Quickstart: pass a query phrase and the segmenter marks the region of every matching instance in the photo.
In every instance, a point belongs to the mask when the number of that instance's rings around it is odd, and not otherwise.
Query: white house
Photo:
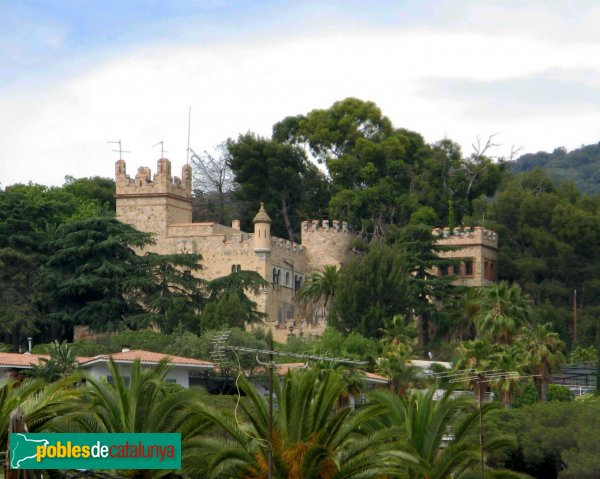
[[[105,378],[110,384],[113,380],[109,370],[109,363],[111,356],[115,363],[119,366],[121,373],[128,382],[130,374],[131,367],[135,360],[139,359],[142,366],[155,366],[162,360],[167,358],[171,366],[171,370],[167,374],[165,379],[168,382],[176,383],[186,388],[190,387],[190,376],[195,376],[212,370],[214,366],[211,362],[190,358],[176,356],[141,350],[131,350],[124,348],[121,352],[109,354],[105,354],[87,358],[79,358],[79,368],[86,372],[95,378],[100,379]]]
[[[33,366],[39,364],[41,358],[49,359],[49,355],[43,355],[33,354],[28,352],[24,353],[12,353],[0,352],[0,380],[9,378],[19,374],[25,370],[32,369]]]
[[[171,367],[166,376],[166,381],[176,383],[186,388],[190,387],[190,376],[201,376],[214,368],[212,363],[207,361],[140,350],[131,350],[124,348],[121,352],[90,357],[78,357],[79,368],[95,378],[99,379],[104,378],[109,382],[113,382],[108,368],[110,356],[119,367],[121,372],[128,382],[132,364],[136,359],[140,360],[142,367],[154,366],[167,357]],[[50,355],[43,355],[28,353],[0,353],[0,380],[12,377],[39,364],[41,358],[49,359]]]

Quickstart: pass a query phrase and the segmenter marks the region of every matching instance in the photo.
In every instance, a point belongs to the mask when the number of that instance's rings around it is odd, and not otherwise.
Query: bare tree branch
[[[229,165],[229,154],[225,144],[218,145],[219,156],[215,157],[205,151],[203,155],[198,155],[190,148],[193,171],[193,184],[195,189],[199,189],[204,193],[214,193],[218,197],[220,222],[224,224],[225,210],[225,196],[231,192],[234,186],[234,174]]]

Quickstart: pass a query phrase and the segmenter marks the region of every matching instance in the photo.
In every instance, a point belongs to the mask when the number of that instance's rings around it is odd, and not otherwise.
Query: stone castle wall
[[[308,268],[312,271],[318,270],[322,268],[326,265],[333,265],[340,266],[348,262],[352,257],[352,243],[356,236],[349,231],[347,222],[334,221],[324,220],[321,222],[314,220],[312,221],[303,221],[301,225],[301,240],[302,246],[306,248],[307,264]]]
[[[168,159],[159,159],[154,177],[148,167],[140,167],[134,179],[126,174],[125,161],[119,160],[115,165],[117,212],[117,219],[144,231],[155,233],[156,244],[146,249],[161,254],[184,253],[201,254],[203,269],[195,274],[207,280],[228,275],[233,271],[242,270],[256,271],[270,284],[263,293],[254,298],[259,309],[268,315],[268,325],[273,328],[276,340],[285,339],[292,329],[296,335],[302,330],[305,334],[322,332],[325,324],[310,325],[308,318],[302,318],[303,311],[293,302],[296,292],[310,274],[326,265],[342,266],[353,258],[352,244],[356,236],[350,232],[346,222],[324,220],[303,221],[301,227],[301,244],[272,236],[260,238],[255,236],[257,231],[268,234],[269,215],[262,208],[255,222],[255,233],[240,232],[239,221],[234,220],[231,227],[215,223],[191,223],[191,166],[183,166],[181,179],[171,176],[171,165]],[[480,286],[495,280],[498,243],[497,233],[484,229],[438,228],[432,232],[438,237],[439,244],[457,247],[457,250],[440,252],[441,256],[472,263],[472,274],[459,274],[466,273],[463,262],[457,272],[457,284]],[[267,223],[261,218],[266,217]]]

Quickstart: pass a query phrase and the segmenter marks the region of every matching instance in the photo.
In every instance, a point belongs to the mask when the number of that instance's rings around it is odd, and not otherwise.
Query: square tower
[[[172,224],[185,223],[191,223],[192,215],[191,167],[187,165],[183,166],[181,178],[171,176],[171,164],[168,159],[160,158],[157,165],[157,173],[152,177],[150,167],[140,167],[134,179],[126,174],[126,165],[124,160],[117,161],[115,167],[116,191],[116,218],[120,221],[131,225],[141,231],[153,233],[163,237],[167,236],[167,227]]]
[[[448,228],[437,228],[432,231],[438,245],[455,247],[451,250],[437,252],[440,257],[453,259],[457,260],[457,265],[436,272],[440,275],[453,275],[457,278],[454,283],[458,285],[479,287],[487,285],[497,281],[498,237],[496,232],[476,226],[472,231],[470,227],[457,227],[452,231]]]

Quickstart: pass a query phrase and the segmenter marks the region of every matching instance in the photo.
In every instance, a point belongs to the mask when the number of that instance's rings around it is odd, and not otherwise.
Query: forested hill
[[[512,163],[512,169],[516,172],[525,172],[537,167],[544,169],[554,181],[570,180],[574,181],[582,192],[591,193],[600,192],[600,143],[581,147],[570,152],[563,148],[556,148],[552,153],[540,152],[533,154],[525,154]]]

